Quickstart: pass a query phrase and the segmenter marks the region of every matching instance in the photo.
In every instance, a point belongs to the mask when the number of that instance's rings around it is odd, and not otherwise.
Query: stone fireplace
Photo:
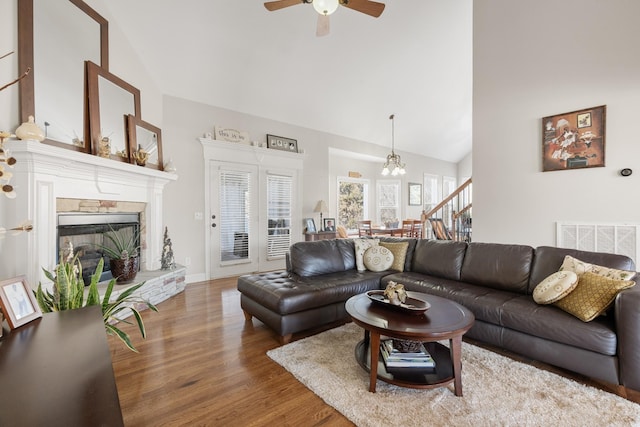
[[[12,226],[27,220],[33,221],[33,231],[5,239],[1,243],[0,269],[5,277],[25,275],[32,288],[36,288],[39,282],[48,283],[41,269],[52,270],[58,262],[58,214],[83,213],[134,213],[140,217],[142,255],[141,260],[141,273],[159,270],[162,251],[163,224],[162,215],[164,186],[177,179],[177,175],[118,161],[64,149],[27,140],[6,142],[6,146],[17,160],[12,181],[18,195],[15,200],[4,200],[0,201],[1,225]],[[184,267],[181,275],[184,282]]]

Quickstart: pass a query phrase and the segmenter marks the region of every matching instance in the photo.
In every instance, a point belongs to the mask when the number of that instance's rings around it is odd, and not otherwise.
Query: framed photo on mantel
[[[605,167],[605,145],[606,105],[575,111],[542,118],[542,131],[543,171],[564,170],[582,168]]]

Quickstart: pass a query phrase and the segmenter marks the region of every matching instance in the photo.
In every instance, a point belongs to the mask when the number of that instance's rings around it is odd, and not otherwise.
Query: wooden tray
[[[388,299],[385,298],[383,290],[373,290],[366,293],[369,299],[376,304],[410,314],[422,314],[430,308],[430,304],[426,301],[408,296],[407,297],[405,302],[400,305],[394,305],[390,303]]]

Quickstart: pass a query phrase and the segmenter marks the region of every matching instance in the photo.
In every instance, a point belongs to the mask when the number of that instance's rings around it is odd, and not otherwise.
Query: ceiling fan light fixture
[[[319,14],[324,15],[330,15],[336,11],[339,5],[339,0],[313,0],[313,7]]]

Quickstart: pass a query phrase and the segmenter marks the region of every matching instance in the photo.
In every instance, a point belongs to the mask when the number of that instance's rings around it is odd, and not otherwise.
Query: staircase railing
[[[428,211],[423,211],[421,218],[423,224],[424,236],[427,238],[453,240],[470,242],[472,233],[472,178],[470,178],[433,208]]]

